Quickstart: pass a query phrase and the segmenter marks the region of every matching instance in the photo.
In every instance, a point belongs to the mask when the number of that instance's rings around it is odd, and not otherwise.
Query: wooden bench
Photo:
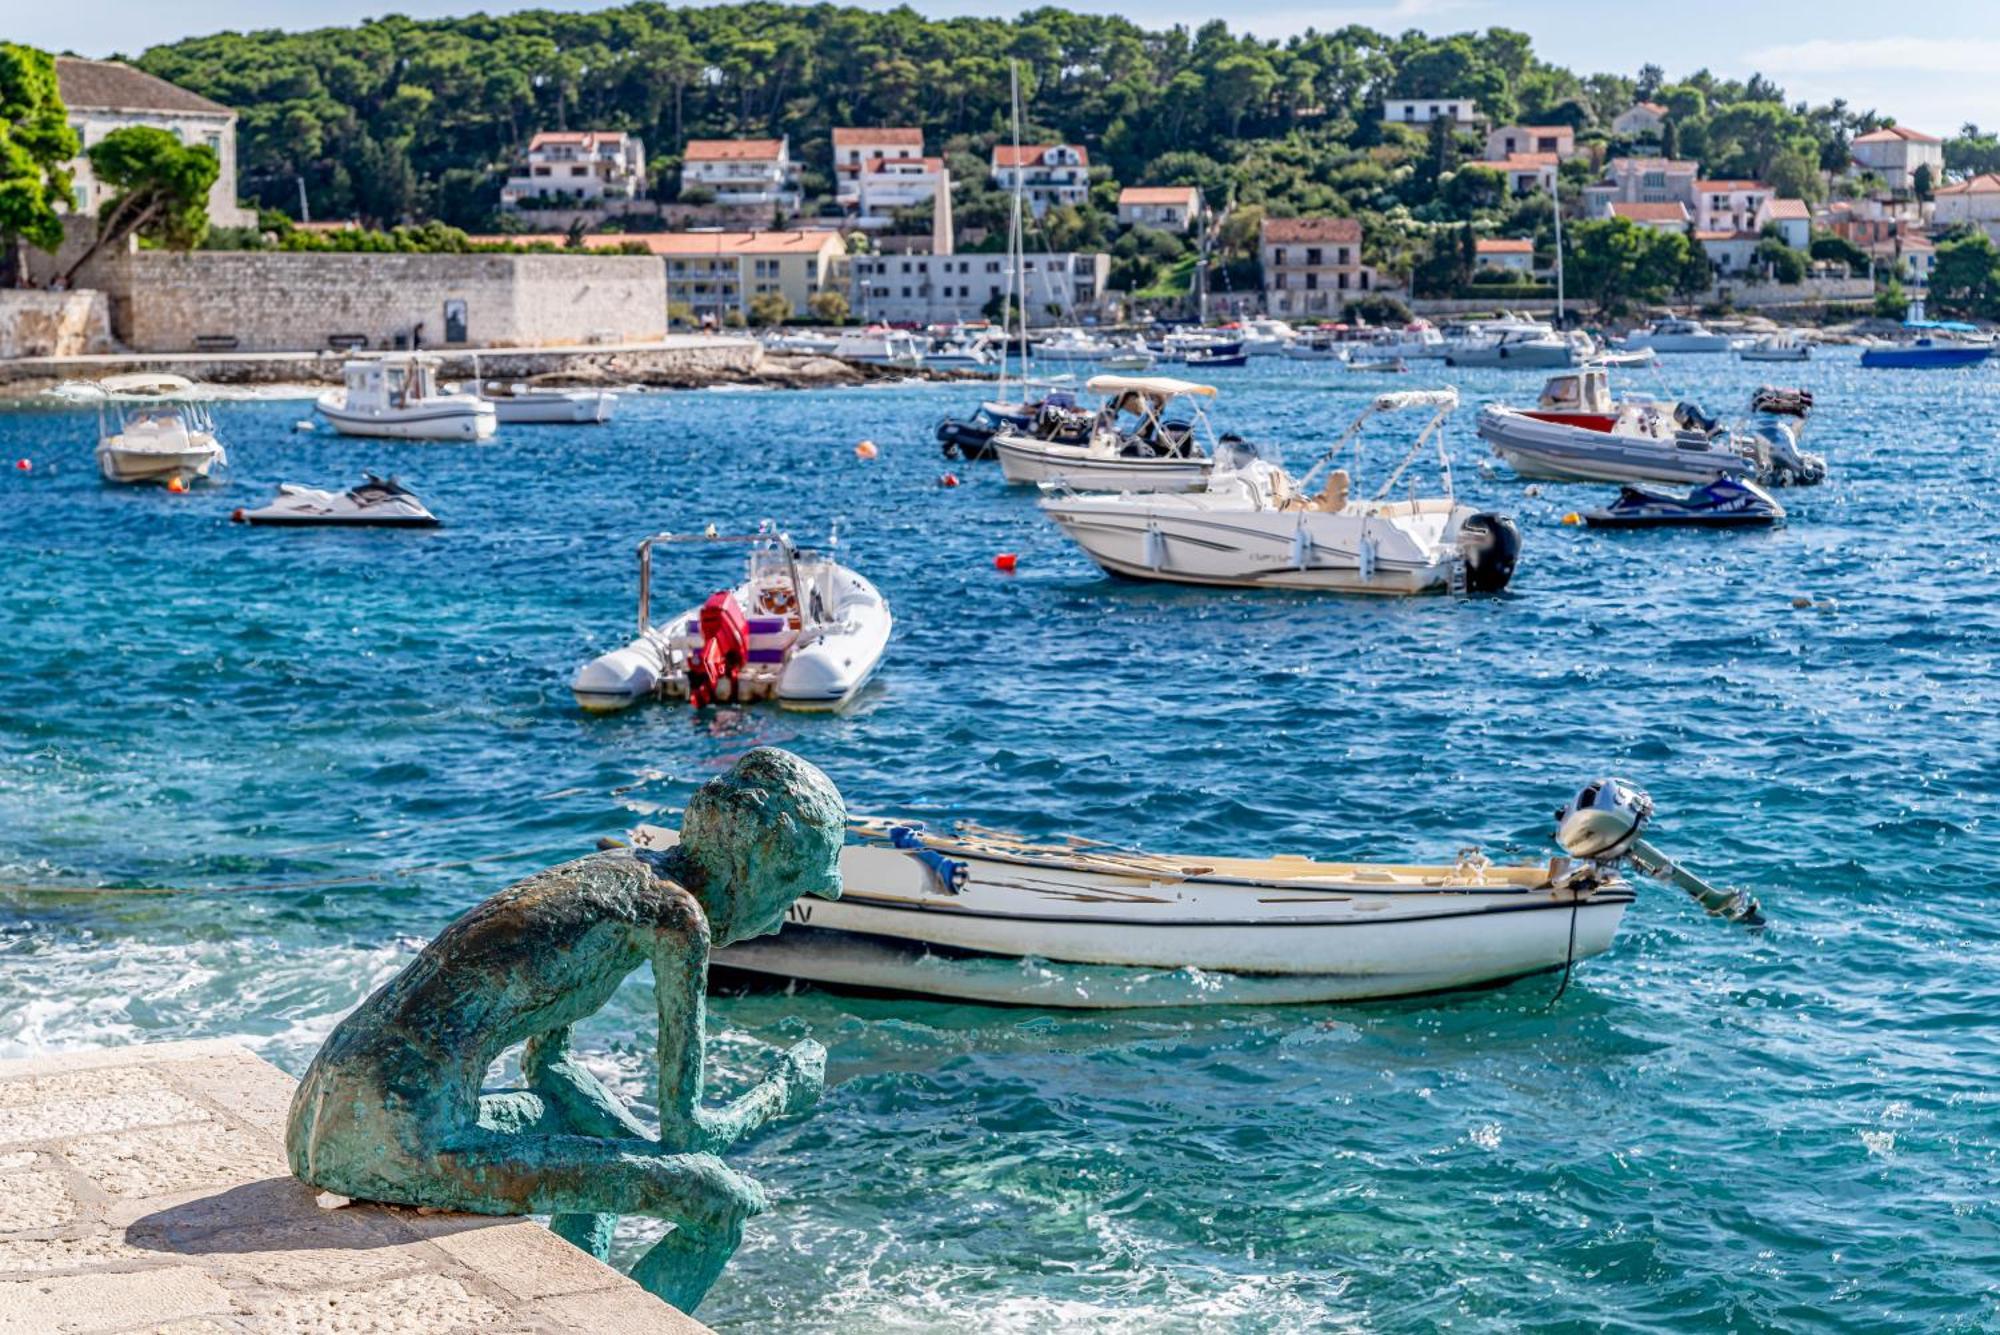
[[[365,334],[334,334],[327,339],[329,349],[340,351],[350,351],[364,349],[368,346],[369,340]]]
[[[198,334],[194,341],[197,351],[234,351],[240,346],[240,339],[234,334]]]

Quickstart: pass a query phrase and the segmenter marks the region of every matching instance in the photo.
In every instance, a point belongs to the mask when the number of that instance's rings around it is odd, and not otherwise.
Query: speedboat
[[[912,370],[922,367],[925,361],[924,344],[910,332],[877,326],[862,330],[845,331],[839,336],[831,355],[845,360]]]
[[[216,437],[210,407],[195,385],[182,376],[160,373],[139,373],[108,377],[101,381],[71,381],[56,388],[55,396],[68,401],[95,403],[99,412],[99,440],[93,455],[105,481],[129,484],[153,483],[178,488],[210,476],[213,469],[227,464],[227,453]]]
[[[1239,367],[1247,364],[1248,356],[1242,341],[1213,341],[1208,343],[1185,348],[1176,360],[1191,368],[1204,368]]]
[[[996,458],[993,437],[1000,432],[1077,445],[1088,441],[1094,415],[1077,407],[1074,395],[1066,391],[1053,391],[1039,401],[1014,402],[984,401],[970,418],[944,418],[937,425],[935,433],[945,457],[976,460]]]
[[[1346,360],[1354,345],[1352,341],[1341,337],[1344,331],[1326,328],[1316,328],[1304,332],[1282,349],[1282,355],[1289,359],[1305,361]]]
[[[841,855],[842,897],[794,904],[778,932],[717,951],[712,976],[784,985],[796,982],[971,1002],[1101,1009],[1181,1005],[1317,1003],[1420,995],[1562,970],[1608,951],[1637,891],[1627,869],[1674,883],[1714,916],[1752,925],[1762,919],[1754,898],[1707,883],[1642,837],[1654,809],[1647,795],[1618,779],[1590,783],[1557,813],[1556,855],[1536,863],[1497,864],[1474,848],[1436,864],[1323,862],[1290,853],[1259,857],[1149,853],[1089,840],[1038,843],[962,821],[935,832],[921,823],[874,816],[856,819]],[[675,847],[678,831],[647,823],[631,832],[632,846],[653,851]]]
[[[282,483],[274,500],[261,508],[236,508],[230,519],[253,525],[286,526],[422,528],[438,526],[439,521],[414,494],[393,477],[385,479],[369,473],[360,485],[342,493]]]
[[[1476,512],[1456,501],[1441,428],[1459,401],[1455,388],[1379,394],[1302,478],[1294,482],[1281,466],[1239,441],[1224,442],[1204,492],[1184,495],[1084,495],[1057,491],[1042,501],[1043,511],[1107,573],[1145,580],[1236,587],[1275,587],[1386,595],[1452,591],[1498,592],[1507,586],[1518,558],[1519,531],[1506,516]],[[1362,428],[1376,413],[1430,409],[1432,416],[1408,451],[1370,499],[1358,499]],[[1435,447],[1443,496],[1391,500],[1392,491],[1427,445]],[[1331,467],[1350,443],[1354,446],[1353,471]],[[1323,488],[1314,491],[1314,480],[1323,468],[1329,469]]]
[[[1445,358],[1449,352],[1448,345],[1440,332],[1426,320],[1416,320],[1401,329],[1381,329],[1370,335],[1365,352],[1372,359],[1401,361]]]
[[[1403,359],[1399,358],[1361,360],[1352,358],[1345,365],[1346,371],[1354,373],[1398,374],[1407,372],[1409,368]]]
[[[1038,360],[1061,363],[1088,363],[1097,362],[1116,351],[1117,345],[1103,339],[1093,337],[1080,329],[1067,327],[1057,329],[1034,343],[1033,354]]]
[[[480,396],[494,406],[497,422],[511,424],[554,424],[609,423],[617,401],[616,394],[608,391],[588,389],[570,389],[488,381],[479,387]]]
[[[1578,344],[1540,321],[1514,316],[1468,325],[1465,336],[1447,345],[1445,362],[1450,367],[1524,369],[1574,366],[1582,359]]]
[[[1766,335],[1737,349],[1738,359],[1748,362],[1803,362],[1811,359],[1812,347],[1795,333],[1782,332]]]
[[[1196,354],[1209,360],[1206,364],[1242,364],[1228,360],[1239,357],[1247,359],[1242,340],[1221,330],[1198,327],[1171,329],[1162,340],[1157,353],[1161,361],[1186,364],[1204,364],[1193,360]]]
[[[1581,519],[1587,526],[1605,528],[1705,527],[1766,527],[1782,523],[1787,515],[1782,505],[1756,482],[1724,476],[1684,494],[1640,486],[1625,486],[1609,508],[1582,512]]]
[[[1657,353],[1716,353],[1730,351],[1731,340],[1728,335],[1711,331],[1698,320],[1669,317],[1656,320],[1650,328],[1627,334],[1620,345],[1627,349],[1645,348]]]
[[[317,407],[341,435],[347,436],[424,440],[486,440],[494,434],[498,418],[493,404],[475,394],[442,392],[437,383],[438,357],[413,353],[347,362],[343,367],[344,389],[319,396]]]
[[[1606,370],[1592,366],[1549,378],[1534,409],[1517,409],[1494,403],[1481,410],[1476,431],[1522,477],[1563,481],[1660,482],[1696,485],[1721,477],[1746,478],[1769,482],[1817,482],[1825,476],[1825,460],[1798,449],[1799,433],[1811,404],[1808,395],[1795,402],[1797,427],[1774,419],[1781,415],[1759,406],[1764,390],[1752,406],[1764,419],[1743,433],[1726,430],[1690,403],[1670,403],[1645,396],[1611,397]]]
[[[762,341],[765,348],[775,352],[809,355],[832,355],[838,346],[839,337],[831,333],[801,330],[766,334]]]
[[[571,689],[580,707],[591,713],[615,712],[648,698],[684,699],[696,706],[771,700],[789,709],[824,711],[845,708],[875,674],[894,624],[888,605],[872,583],[830,557],[798,550],[787,535],[773,531],[728,535],[659,533],[640,542],[638,635],[630,643],[584,664],[572,678]],[[649,613],[654,549],[715,544],[746,545],[749,549],[748,573],[741,585],[715,593],[662,624],[652,624]]]
[[[1214,435],[1200,401],[1217,396],[1214,387],[1172,378],[1100,375],[1086,382],[1087,390],[1107,397],[1080,442],[1067,432],[1053,436],[1002,430],[993,435],[992,446],[1008,483],[1037,484],[1059,479],[1077,489],[1108,491],[1173,491],[1199,488],[1213,466],[1209,447],[1202,437]],[[1188,418],[1170,417],[1170,412],[1185,405]]]
[[[1142,343],[1134,343],[1116,345],[1112,351],[1098,360],[1098,366],[1103,370],[1121,373],[1142,373],[1152,370],[1157,363],[1158,357]]]
[[[1251,356],[1273,355],[1282,353],[1298,336],[1298,331],[1285,320],[1260,316],[1244,322],[1240,332],[1244,351]]]
[[[1960,367],[1979,364],[1993,355],[1996,346],[1991,342],[1973,341],[1966,336],[1978,334],[1976,327],[1964,322],[1931,320],[1914,317],[1905,322],[1905,328],[1914,336],[1907,341],[1882,347],[1869,347],[1863,351],[1859,364],[1868,368],[1925,369]]]
[[[987,342],[969,341],[936,341],[924,355],[924,366],[934,369],[983,370],[994,366],[999,357]]]

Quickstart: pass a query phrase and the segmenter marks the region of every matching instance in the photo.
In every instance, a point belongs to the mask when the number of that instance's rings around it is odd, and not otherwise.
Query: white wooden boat
[[[871,582],[827,556],[797,550],[785,533],[763,531],[751,534],[658,534],[640,542],[638,632],[634,640],[583,665],[572,678],[571,690],[580,707],[591,713],[615,712],[647,699],[687,700],[694,704],[772,701],[789,710],[832,711],[847,706],[875,674],[894,624],[887,604]],[[735,543],[749,547],[748,573],[740,586],[720,591],[659,625],[649,618],[654,548]]]
[[[489,381],[479,387],[480,396],[493,406],[497,421],[503,424],[603,424],[612,420],[618,397],[611,391],[577,388],[564,388]]]
[[[1090,392],[1107,396],[1088,437],[1082,444],[1004,428],[992,437],[991,445],[1008,483],[1033,484],[1056,481],[1083,491],[1178,491],[1201,487],[1212,468],[1213,432],[1201,403],[1217,396],[1214,387],[1172,378],[1099,375],[1085,383]]]
[[[1565,808],[1561,838],[1600,856],[1561,856],[1531,865],[1497,865],[1471,849],[1449,864],[1325,863],[1294,855],[1252,857],[1155,855],[1082,840],[1037,843],[963,823],[948,833],[880,818],[854,821],[855,840],[842,851],[842,896],[793,905],[781,932],[717,952],[718,972],[953,1000],[1097,1009],[1189,1004],[1314,1003],[1416,995],[1486,985],[1569,966],[1607,951],[1636,892],[1619,870],[1645,844],[1636,837],[1645,817],[1607,804]],[[678,841],[672,828],[643,824],[632,835],[636,847],[666,850]],[[1743,917],[1739,899],[1709,906],[1720,915]],[[1673,865],[1695,888],[1712,889]],[[1596,798],[1605,780],[1578,796]]]
[[[909,370],[921,368],[925,362],[925,343],[910,332],[880,327],[871,327],[866,329],[846,331],[840,334],[831,355],[845,360]]]
[[[1784,332],[1767,335],[1737,349],[1739,359],[1748,362],[1803,362],[1811,359],[1812,346],[1794,333]]]
[[[1056,492],[1042,501],[1042,510],[1106,572],[1138,579],[1232,587],[1274,587],[1382,595],[1404,595],[1445,591],[1498,592],[1510,581],[1520,549],[1518,529],[1504,516],[1477,512],[1456,501],[1441,426],[1459,402],[1456,389],[1379,394],[1304,476],[1294,481],[1282,467],[1235,441],[1222,450],[1205,490],[1200,493],[1096,495]],[[1359,497],[1362,427],[1374,414],[1424,408],[1433,414],[1404,457],[1370,498]],[[1434,444],[1443,495],[1397,499],[1398,484],[1416,459]],[[1332,466],[1351,442],[1354,446],[1353,473]],[[1315,477],[1328,468],[1324,486],[1315,491]]]
[[[483,441],[493,436],[498,419],[493,405],[475,394],[444,392],[436,382],[440,358],[426,354],[408,353],[347,362],[343,368],[344,388],[318,397],[317,409],[343,436],[421,440]]]
[[[1629,333],[1620,345],[1628,349],[1645,348],[1657,353],[1715,353],[1729,351],[1731,343],[1729,335],[1711,331],[1698,320],[1669,317],[1656,320],[1650,328]]]

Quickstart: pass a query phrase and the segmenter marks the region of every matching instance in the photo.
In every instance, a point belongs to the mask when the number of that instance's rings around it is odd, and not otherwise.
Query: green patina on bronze
[[[747,1219],[766,1208],[761,1187],[723,1164],[717,1153],[774,1117],[810,1110],[824,1089],[825,1049],[809,1039],[784,1052],[770,1078],[722,1109],[703,1107],[706,974],[710,949],[774,931],[801,894],[837,899],[845,814],[839,794],[820,770],[782,751],[759,748],[695,794],[685,813],[680,847],[664,852],[625,850],[596,854],[520,881],[462,916],[333,1031],[302,1079],[290,1111],[286,1142],[294,1174],[309,1183],[356,1199],[494,1214],[550,1213],[555,1232],[604,1259],[618,1214],[656,1216],[674,1227],[635,1264],[633,1279],[685,1312],[697,1306],[734,1252]],[[571,1027],[601,1008],[632,970],[652,963],[658,1000],[659,1133],[650,1132],[571,1054]],[[485,1072],[502,1052],[523,1041],[525,1089],[483,1092]]]

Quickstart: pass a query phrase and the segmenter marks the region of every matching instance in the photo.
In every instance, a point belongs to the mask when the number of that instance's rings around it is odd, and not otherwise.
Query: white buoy
[[[310,419],[300,419],[294,423],[293,428],[294,432],[312,432],[316,430],[316,425],[314,421]]]

